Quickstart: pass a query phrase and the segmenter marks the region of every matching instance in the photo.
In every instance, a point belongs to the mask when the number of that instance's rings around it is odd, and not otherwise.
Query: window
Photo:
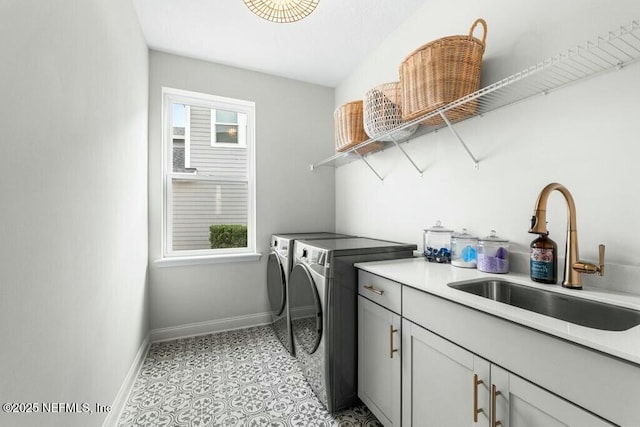
[[[213,146],[238,147],[242,148],[246,146],[246,133],[247,115],[233,111],[215,110],[211,110],[211,121],[212,127],[211,132],[213,137],[211,142]]]
[[[255,106],[253,102],[173,89],[163,88],[164,159],[163,170],[164,181],[163,250],[164,258],[226,256],[255,254],[255,207],[254,116]]]

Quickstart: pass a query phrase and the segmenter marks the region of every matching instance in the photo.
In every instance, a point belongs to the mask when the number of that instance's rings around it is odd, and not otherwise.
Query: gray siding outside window
[[[191,167],[197,169],[197,176],[216,176],[220,181],[173,180],[173,250],[189,250],[210,249],[209,228],[212,224],[248,224],[248,186],[246,181],[227,182],[222,180],[247,176],[247,150],[243,148],[211,147],[211,115],[209,109],[192,106],[189,120],[191,132],[190,139]]]

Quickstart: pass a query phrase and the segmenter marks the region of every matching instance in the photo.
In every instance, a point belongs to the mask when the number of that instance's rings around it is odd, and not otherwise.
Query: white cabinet
[[[402,386],[403,390],[402,413],[403,427],[434,426],[475,426],[484,427],[489,426],[489,398],[488,389],[490,370],[489,362],[404,319],[402,323],[402,343],[403,349],[402,372]]]
[[[535,427],[570,426],[583,427],[620,425],[640,427],[640,407],[635,404],[640,392],[640,370],[637,366],[468,307],[400,283],[360,270],[358,293],[358,395],[385,426],[410,426]]]
[[[402,369],[403,396],[402,407],[403,427],[437,426],[544,427],[567,426],[590,427],[612,425],[567,401],[448,341],[403,318],[402,325],[403,364]]]
[[[636,404],[640,395],[640,370],[638,366],[539,332],[535,330],[464,306],[405,285],[402,290],[402,317],[463,348],[549,392],[551,396],[560,396],[562,401],[569,402],[576,408],[582,408],[616,425],[640,427],[640,406]],[[566,411],[549,409],[549,413],[560,419]],[[405,360],[409,350],[405,348]],[[496,384],[500,392],[501,384]],[[596,420],[592,424],[599,425]]]
[[[563,399],[495,365],[491,365],[491,381],[492,387],[490,399],[495,402],[496,411],[494,425],[516,427],[551,427],[574,426],[585,427],[608,426],[613,425],[591,414]]]
[[[397,301],[399,306],[401,288],[399,284],[391,282],[381,283],[369,280],[360,275],[360,292],[372,298],[375,302],[359,294],[358,299],[358,396],[367,406],[385,427],[400,427],[401,405],[401,317],[389,309],[393,307],[393,301]]]

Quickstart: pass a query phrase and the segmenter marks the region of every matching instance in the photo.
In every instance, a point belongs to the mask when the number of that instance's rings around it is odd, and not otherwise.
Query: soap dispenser
[[[548,237],[548,233],[542,234],[531,243],[530,248],[530,278],[534,281],[549,284],[555,284],[557,281],[557,246],[555,242]]]

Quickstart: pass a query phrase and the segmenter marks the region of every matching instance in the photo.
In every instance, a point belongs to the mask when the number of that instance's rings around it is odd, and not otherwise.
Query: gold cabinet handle
[[[372,292],[378,295],[383,295],[384,292],[385,291],[374,288],[372,285],[365,285],[364,288],[371,292]]]
[[[496,386],[492,383],[491,390],[491,424],[490,422],[491,427],[496,427],[502,425],[501,421],[497,421],[496,404],[496,400],[497,396],[502,394],[501,392],[496,390]]]
[[[398,352],[398,349],[394,349],[393,346],[393,334],[399,330],[395,329],[394,329],[393,325],[390,325],[390,332],[389,336],[390,340],[390,358],[393,359],[393,354],[394,352]]]
[[[483,384],[483,380],[479,379],[477,374],[473,374],[473,422],[476,423],[478,422],[478,414],[485,412],[482,408],[478,408],[478,385]]]

